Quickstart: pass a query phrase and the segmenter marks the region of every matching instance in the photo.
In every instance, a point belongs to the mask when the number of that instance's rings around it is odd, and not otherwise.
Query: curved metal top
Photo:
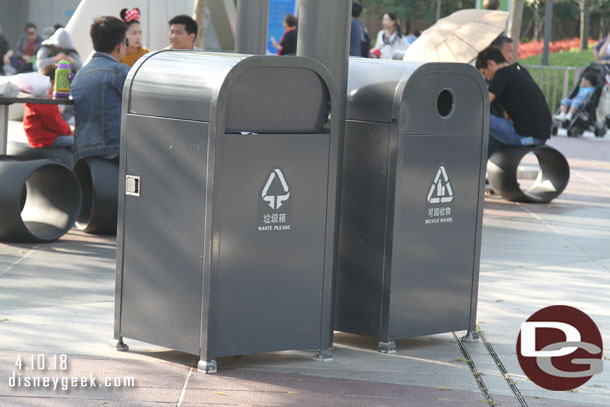
[[[401,134],[438,134],[470,132],[480,132],[483,125],[485,107],[489,104],[487,90],[481,74],[471,65],[456,63],[409,63],[401,61],[350,58],[346,119],[386,123],[398,122],[398,127]],[[443,91],[450,95],[447,114],[441,107],[443,99],[438,100]]]
[[[130,71],[124,90],[129,93],[127,113],[209,122],[217,121],[218,131],[236,132],[243,131],[266,133],[283,132],[321,132],[324,125],[328,120],[330,93],[336,91],[329,73],[320,63],[305,57],[254,56],[237,54],[212,53],[197,51],[163,50],[144,59]]]
[[[394,96],[402,81],[406,80],[422,63],[406,63],[402,61],[359,58],[350,58],[347,89],[346,120],[353,120],[383,122],[391,122],[394,103]]]
[[[141,60],[139,64],[131,70],[126,82],[125,90],[129,89],[129,102],[128,113],[177,118],[186,118],[194,120],[209,121],[210,104],[220,88],[229,71],[238,63],[248,56],[233,54],[215,54],[196,51],[170,50],[164,50],[152,54],[150,57]]]

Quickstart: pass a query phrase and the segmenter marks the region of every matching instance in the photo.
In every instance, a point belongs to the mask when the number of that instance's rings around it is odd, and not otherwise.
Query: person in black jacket
[[[350,35],[350,42],[349,55],[352,56],[366,57],[370,48],[370,38],[366,29],[359,19],[363,9],[363,6],[357,2],[352,2],[352,13]]]
[[[476,67],[489,81],[489,102],[499,101],[506,112],[507,117],[503,118],[490,114],[489,155],[507,145],[535,145],[544,144],[549,137],[552,120],[549,108],[543,93],[529,74],[518,64],[509,64],[498,49],[490,47],[480,52],[476,60]]]
[[[270,38],[274,47],[278,50],[278,55],[296,55],[297,34],[296,29],[296,25],[297,21],[296,17],[291,14],[286,14],[282,24],[285,30],[279,43],[276,41],[274,37]]]
[[[8,41],[2,33],[2,28],[0,24],[0,75],[4,75],[4,70],[2,66],[3,65],[9,66],[11,73],[15,73],[10,65],[10,58],[13,53],[11,49]]]

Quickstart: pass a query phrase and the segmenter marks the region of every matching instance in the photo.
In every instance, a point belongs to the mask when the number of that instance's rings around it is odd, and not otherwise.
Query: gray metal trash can
[[[381,351],[394,351],[396,339],[464,329],[475,330],[485,169],[488,134],[488,95],[481,74],[466,64],[412,63],[358,59],[350,59],[349,71],[342,185],[335,324],[337,330],[379,338]]]
[[[332,304],[333,260],[337,179],[338,123],[329,122],[336,89],[327,70],[315,60],[299,57],[253,56],[185,51],[162,51],[151,55],[130,71],[124,90],[120,167],[115,324],[115,346],[123,348],[122,336],[200,355],[199,369],[212,373],[216,368],[215,357],[292,349],[320,348],[323,357],[328,357],[332,339]]]

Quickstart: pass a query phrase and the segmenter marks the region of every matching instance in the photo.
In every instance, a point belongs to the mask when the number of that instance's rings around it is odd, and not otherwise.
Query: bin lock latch
[[[140,196],[140,177],[138,176],[127,175],[126,178],[126,191],[126,195],[135,196]]]

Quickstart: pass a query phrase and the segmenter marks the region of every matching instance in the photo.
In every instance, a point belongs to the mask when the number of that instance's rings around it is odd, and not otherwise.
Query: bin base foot
[[[390,354],[392,353],[396,353],[396,345],[395,341],[390,341],[386,342],[380,341],[378,345],[378,351],[382,353],[386,353]]]
[[[124,352],[129,350],[129,346],[124,342],[122,337],[119,339],[112,339],[109,344],[110,346],[118,351],[120,351]]]
[[[204,373],[209,374],[218,372],[217,371],[217,369],[216,360],[213,359],[208,361],[203,360],[199,360],[198,364],[197,365],[197,370]]]
[[[468,330],[466,333],[461,339],[465,342],[474,342],[478,341],[480,337],[478,333],[475,331]]]
[[[328,349],[321,349],[319,353],[313,358],[316,360],[324,362],[331,361],[333,360],[332,350]]]

